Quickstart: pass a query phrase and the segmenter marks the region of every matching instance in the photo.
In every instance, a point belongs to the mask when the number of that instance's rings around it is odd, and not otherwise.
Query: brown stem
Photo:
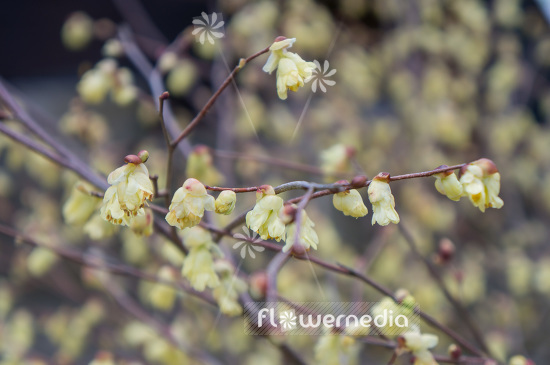
[[[254,54],[243,60],[237,65],[226,79],[218,89],[211,97],[208,101],[195,117],[189,124],[181,133],[172,143],[171,145],[175,148],[178,144],[181,141],[188,135],[192,132],[192,131],[200,122],[225,88],[232,82],[235,76],[240,70],[247,63],[256,58],[268,52],[270,47],[267,47],[262,50]]]
[[[427,270],[446,298],[456,310],[466,325],[470,330],[473,336],[484,352],[488,352],[488,348],[480,331],[468,312],[461,303],[452,296],[435,267],[430,261],[419,252],[416,244],[412,236],[402,222],[398,226],[400,231],[408,244],[413,254],[421,261],[422,261]]]

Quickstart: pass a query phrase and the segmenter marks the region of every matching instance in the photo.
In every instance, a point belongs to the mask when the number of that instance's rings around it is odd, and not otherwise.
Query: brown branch
[[[172,146],[175,147],[188,135],[192,132],[192,131],[200,122],[204,117],[208,111],[215,102],[219,96],[225,89],[233,80],[235,76],[247,63],[256,58],[268,52],[270,47],[267,47],[262,50],[252,55],[245,59],[242,59],[218,89],[211,97],[204,106],[195,117],[181,133],[172,143]]]
[[[481,332],[464,306],[452,296],[447,287],[441,278],[437,270],[430,260],[425,257],[419,252],[416,244],[412,236],[402,222],[398,226],[400,231],[410,248],[412,253],[422,262],[435,282],[446,298],[456,310],[466,325],[470,330],[474,338],[479,344],[483,351],[487,352],[489,351]]]

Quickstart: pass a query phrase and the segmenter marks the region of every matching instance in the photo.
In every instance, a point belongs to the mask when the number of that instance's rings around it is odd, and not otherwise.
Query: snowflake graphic
[[[294,328],[295,328],[297,318],[293,310],[288,310],[283,312],[282,312],[279,317],[279,321],[281,325],[283,331],[290,330]]]
[[[320,63],[316,60],[313,61],[316,66],[312,73],[312,76],[305,80],[307,82],[312,81],[312,90],[314,93],[317,91],[317,87],[319,87],[321,91],[325,93],[327,90],[326,86],[333,86],[337,83],[333,80],[328,79],[336,73],[336,69],[329,70],[329,64],[328,59],[324,61],[323,67],[321,67]]]
[[[205,12],[201,12],[202,17],[195,17],[192,22],[194,25],[194,29],[192,33],[201,44],[204,44],[206,39],[210,44],[214,45],[216,39],[224,37],[223,28],[224,22],[221,14],[213,13],[209,16]]]
[[[253,244],[259,242],[258,236],[256,232],[252,232],[245,226],[242,227],[245,235],[239,233],[235,234],[235,238],[241,239],[242,240],[237,242],[233,245],[233,249],[239,249],[241,246],[240,252],[240,256],[244,259],[248,253],[249,256],[254,259],[256,256],[254,250],[258,252],[262,252],[266,249],[264,247],[255,245]]]

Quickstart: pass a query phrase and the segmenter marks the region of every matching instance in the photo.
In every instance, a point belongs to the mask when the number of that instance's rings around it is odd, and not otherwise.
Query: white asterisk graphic
[[[201,12],[202,17],[195,17],[192,22],[194,25],[194,29],[192,33],[201,44],[204,44],[206,39],[210,44],[214,45],[216,39],[224,37],[223,28],[224,22],[222,18],[221,14],[213,13],[209,16],[205,12]]]
[[[263,252],[266,248],[254,244],[260,241],[256,232],[250,232],[247,227],[243,226],[242,228],[245,234],[245,235],[239,233],[235,234],[235,238],[241,239],[242,240],[237,242],[233,245],[233,249],[239,249],[241,246],[240,252],[240,256],[244,259],[248,253],[249,256],[254,259],[256,256],[254,250],[258,252]]]
[[[326,86],[333,86],[337,83],[333,80],[328,79],[336,73],[336,69],[329,70],[329,64],[328,60],[324,60],[323,68],[317,60],[314,60],[316,67],[312,72],[312,76],[305,80],[307,82],[312,81],[312,91],[315,93],[319,87],[321,91],[325,93],[327,90]]]
[[[279,321],[281,325],[283,331],[293,329],[296,325],[296,321],[297,317],[295,315],[294,311],[290,310],[289,310],[282,312],[279,317]]]

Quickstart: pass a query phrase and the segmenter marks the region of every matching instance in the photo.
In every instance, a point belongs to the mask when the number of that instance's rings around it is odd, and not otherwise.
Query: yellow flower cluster
[[[304,61],[298,54],[290,52],[287,49],[291,47],[296,40],[295,38],[290,38],[278,37],[269,49],[271,52],[269,57],[263,68],[264,71],[270,74],[277,68],[277,92],[280,99],[285,100],[287,97],[287,90],[297,91],[299,87],[304,86],[304,81],[312,76],[312,72],[315,68],[315,63]]]
[[[493,161],[483,158],[465,165],[460,171],[460,179],[451,171],[441,173],[434,175],[436,178],[435,186],[438,191],[452,200],[457,201],[464,196],[468,196],[473,205],[477,207],[483,212],[488,208],[493,208],[500,209],[503,205],[503,201],[498,195],[500,191],[500,175]]]

